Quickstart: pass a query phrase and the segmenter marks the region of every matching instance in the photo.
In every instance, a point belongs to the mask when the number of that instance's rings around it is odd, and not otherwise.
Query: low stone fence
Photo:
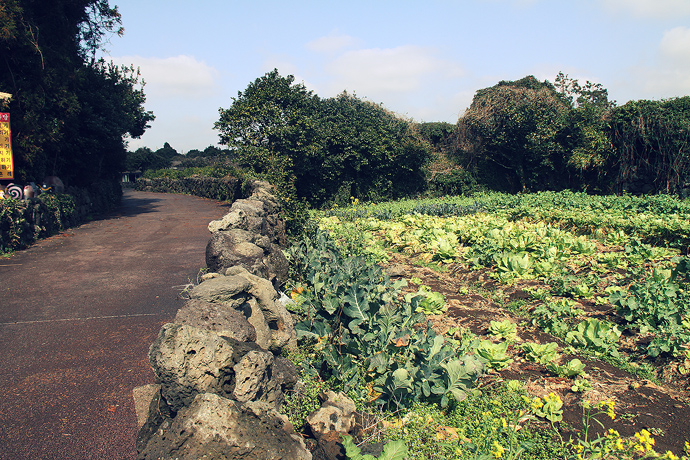
[[[339,435],[361,429],[361,424],[356,423],[355,403],[344,395],[330,392],[322,396],[322,408],[309,415],[310,439],[296,433],[285,415],[280,413],[285,394],[298,384],[297,372],[291,362],[281,356],[283,350],[297,347],[296,334],[291,315],[286,308],[287,296],[279,296],[276,288],[287,282],[288,264],[281,250],[285,243],[284,223],[278,216],[279,206],[269,183],[256,181],[250,184],[250,198],[235,201],[227,215],[209,224],[211,235],[206,251],[206,261],[210,272],[203,275],[199,284],[190,289],[173,322],[164,325],[150,349],[148,358],[156,377],[157,384],[134,389],[134,396],[141,428],[137,442],[138,459],[215,459],[332,460],[345,458]]]

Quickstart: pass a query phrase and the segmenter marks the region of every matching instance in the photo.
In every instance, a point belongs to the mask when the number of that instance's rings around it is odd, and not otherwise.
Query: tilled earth
[[[575,438],[582,429],[582,401],[587,400],[594,403],[611,399],[615,402],[616,419],[612,421],[608,416],[599,417],[606,430],[613,428],[624,437],[631,436],[643,429],[650,431],[655,439],[655,451],[664,453],[669,450],[678,455],[683,453],[686,440],[690,440],[690,379],[677,371],[677,363],[656,363],[659,384],[638,377],[600,360],[579,356],[563,355],[563,359],[579,358],[586,366],[585,371],[593,388],[585,393],[576,393],[571,390],[572,380],[553,376],[544,366],[521,359],[518,350],[512,349],[514,360],[509,367],[500,371],[494,371],[482,379],[481,386],[491,386],[503,380],[517,379],[523,382],[528,392],[535,396],[544,396],[551,392],[559,394],[564,403],[564,416],[560,426],[566,440],[571,436]],[[418,278],[433,291],[443,293],[449,307],[444,314],[430,317],[437,332],[444,333],[452,328],[467,328],[473,333],[488,339],[490,321],[510,320],[518,325],[518,335],[522,341],[542,343],[558,342],[560,351],[567,346],[562,340],[543,332],[531,325],[527,317],[517,316],[503,306],[512,300],[525,300],[525,311],[530,309],[530,297],[522,288],[537,285],[535,280],[524,281],[510,286],[496,284],[486,271],[468,270],[459,265],[447,265],[443,271],[435,270],[415,264],[414,260],[396,253],[386,269],[393,278]],[[582,308],[592,316],[602,317],[606,314],[593,305],[583,304]],[[598,433],[603,431],[595,422],[591,429]],[[416,291],[416,286],[409,286],[407,290]]]

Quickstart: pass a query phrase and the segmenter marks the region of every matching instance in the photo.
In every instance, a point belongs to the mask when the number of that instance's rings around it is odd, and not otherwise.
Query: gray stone
[[[300,437],[295,434],[289,422],[269,405],[257,403],[240,404],[213,394],[199,394],[190,405],[179,412],[174,419],[166,420],[153,435],[139,452],[138,460],[174,459],[181,460],[211,459],[226,460],[241,458],[247,460],[312,460],[311,456]]]
[[[214,332],[222,337],[229,337],[241,342],[255,342],[257,337],[255,329],[249,322],[243,313],[239,310],[234,309],[230,305],[221,303],[213,303],[198,299],[191,299],[186,301],[183,307],[178,310],[175,318],[174,323],[192,326]]]
[[[133,396],[135,409],[135,413],[137,418],[137,424],[140,429],[145,423],[149,416],[149,408],[154,397],[160,390],[160,385],[154,384],[149,384],[133,388]]]
[[[250,351],[235,365],[233,369],[235,373],[235,386],[232,395],[232,399],[242,402],[251,401],[257,399],[257,395],[261,395],[263,401],[279,406],[282,402],[282,392],[277,382],[270,375],[274,362],[274,358],[272,354],[258,351]]]
[[[208,224],[208,228],[211,233],[228,230],[234,228],[246,228],[247,213],[240,209],[239,209],[229,211],[222,219],[212,221]]]
[[[237,240],[238,228],[233,232],[217,232],[213,234],[207,244],[205,258],[207,267],[212,271],[223,273],[223,270],[233,266],[242,266],[251,272],[260,276],[268,276],[269,269],[263,262],[265,250],[252,243],[248,240],[244,241]]]
[[[252,284],[248,291],[255,299],[264,317],[264,321],[270,330],[270,342],[268,349],[275,352],[279,352],[284,347],[295,348],[297,343],[296,340],[296,333],[291,315],[287,310],[283,304],[278,301],[278,294],[272,284],[268,280],[252,274],[242,267],[237,266],[226,269],[226,274],[230,277],[243,277]],[[257,337],[261,334],[257,329]],[[250,322],[257,328],[250,318]]]
[[[232,205],[231,209],[240,211],[241,210],[249,216],[262,217],[266,216],[266,210],[265,210],[263,201],[258,200],[250,198],[248,199],[239,199],[234,201]]]
[[[168,323],[162,327],[149,352],[149,361],[158,381],[161,385],[161,394],[173,412],[177,412],[183,407],[189,405],[198,393],[208,393],[222,394],[224,385],[233,372],[232,368],[236,362],[234,358],[235,351],[228,341],[209,331],[190,326]]]
[[[149,354],[149,360],[160,388],[162,398],[173,413],[190,404],[196,395],[202,393],[210,393],[243,401],[258,400],[272,404],[277,408],[282,404],[284,391],[293,387],[296,380],[294,366],[284,360],[277,360],[272,353],[253,342],[240,342],[231,338],[223,338],[210,331],[191,326],[168,323],[162,327],[159,335],[152,345]]]
[[[354,428],[356,421],[355,413],[356,409],[354,402],[344,394],[330,391],[321,395],[320,399],[323,400],[321,408],[311,413],[306,420],[314,436],[318,439],[332,432],[347,434]]]
[[[217,277],[204,281],[190,290],[189,295],[191,299],[197,299],[206,301],[212,303],[223,303],[235,308],[239,307],[249,299],[248,293],[253,284],[245,277],[233,276],[223,276]]]
[[[243,306],[248,322],[255,328],[256,338],[255,342],[262,348],[269,350],[273,342],[271,329],[270,329],[262,310],[255,298],[250,298]]]

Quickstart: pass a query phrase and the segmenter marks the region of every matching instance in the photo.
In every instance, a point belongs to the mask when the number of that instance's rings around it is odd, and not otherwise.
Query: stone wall
[[[143,191],[169,193],[179,193],[192,195],[222,201],[233,201],[240,192],[241,181],[237,178],[232,176],[228,176],[221,178],[217,178],[195,175],[179,179],[164,177],[150,179],[142,178],[137,179],[135,186],[136,190]]]
[[[361,414],[356,414],[354,402],[342,394],[330,392],[321,395],[322,407],[308,416],[309,433],[296,433],[285,415],[280,412],[285,394],[299,384],[296,370],[290,361],[281,356],[284,349],[294,349],[297,345],[295,327],[285,304],[290,301],[276,290],[287,281],[287,263],[282,250],[286,243],[284,223],[280,217],[278,203],[268,183],[256,181],[250,184],[250,198],[235,201],[223,219],[209,223],[210,239],[206,249],[206,261],[210,271],[202,276],[199,284],[190,289],[173,322],[163,325],[149,352],[149,361],[156,377],[156,384],[135,389],[135,402],[141,427],[137,442],[138,459],[210,459],[337,460],[346,458],[341,442],[341,434],[362,432]]]
[[[150,399],[137,442],[138,459],[155,459],[242,458],[249,459],[312,459],[301,437],[296,434],[285,416],[279,412],[285,393],[297,383],[296,371],[290,361],[280,356],[284,347],[296,347],[296,336],[291,316],[279,298],[276,288],[287,280],[287,262],[282,252],[285,241],[284,225],[278,215],[278,206],[269,183],[257,182],[252,184],[251,197],[234,202],[228,214],[222,220],[209,223],[211,237],[205,254],[210,272],[203,275],[201,282],[189,291],[173,322],[163,326],[149,351],[149,360],[158,383],[148,392],[138,388],[134,393]]]

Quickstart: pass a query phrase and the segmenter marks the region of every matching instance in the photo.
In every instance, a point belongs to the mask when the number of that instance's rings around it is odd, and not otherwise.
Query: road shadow
[[[115,209],[101,216],[96,220],[106,220],[115,219],[123,217],[129,217],[148,213],[157,212],[163,200],[160,198],[137,196],[132,193],[124,192],[120,205]]]

